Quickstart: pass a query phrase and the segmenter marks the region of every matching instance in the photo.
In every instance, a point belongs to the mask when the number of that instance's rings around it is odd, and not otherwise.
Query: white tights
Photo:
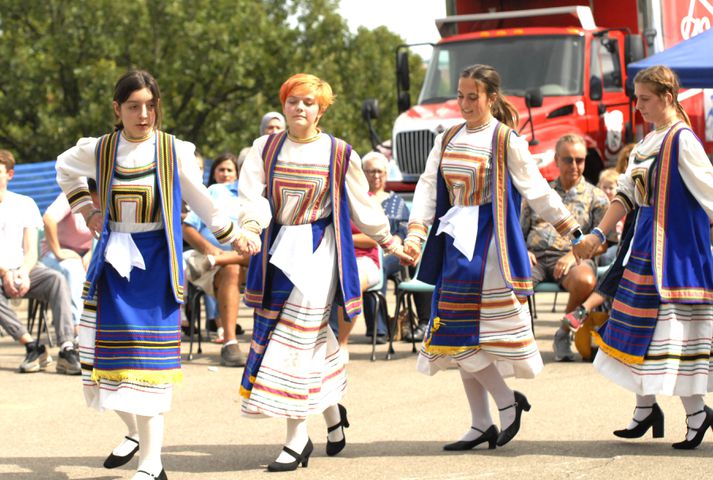
[[[307,423],[306,419],[287,419],[286,424],[287,428],[285,446],[299,454],[303,451],[308,441]],[[282,450],[276,461],[279,463],[292,463],[295,459],[293,456]]]
[[[471,411],[471,426],[483,431],[493,424],[489,409],[487,395],[492,395],[498,408],[501,409],[499,413],[501,429],[509,427],[515,419],[515,408],[505,408],[514,404],[514,393],[507,385],[494,364],[491,364],[487,367],[477,372],[468,372],[460,370],[462,380]],[[476,439],[481,433],[470,428],[460,440],[466,441]]]
[[[128,428],[128,436],[140,441],[139,459],[139,465],[137,470],[142,470],[151,474],[151,475],[158,476],[163,468],[161,460],[161,452],[164,434],[164,416],[161,414],[153,416],[142,416],[118,411],[116,412]],[[125,439],[112,451],[116,455],[125,456],[135,447],[134,443]],[[137,472],[132,478],[132,480],[142,480],[148,478],[145,474]]]
[[[705,405],[703,395],[694,395],[686,397],[680,397],[683,406],[687,415],[693,415],[687,418],[688,425],[693,428],[699,428],[705,419],[705,415],[702,411]],[[633,419],[630,423],[627,428],[632,430],[638,423],[633,420],[643,421],[651,412],[651,408],[635,408]],[[655,395],[640,395],[636,394],[636,407],[651,407],[656,401]],[[688,430],[686,439],[690,440],[695,436],[696,432],[692,430]],[[695,415],[692,414],[701,412]]]

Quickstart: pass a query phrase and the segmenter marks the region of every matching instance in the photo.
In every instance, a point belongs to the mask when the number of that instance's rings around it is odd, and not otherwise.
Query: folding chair
[[[38,344],[40,343],[41,336],[43,332],[46,334],[48,343],[50,347],[54,346],[48,327],[46,319],[46,314],[48,306],[46,302],[38,300],[32,298],[28,298],[27,330],[32,334],[36,322],[37,324],[37,332],[35,337]]]
[[[201,319],[201,299],[206,295],[202,289],[187,281],[185,308],[186,317],[189,323],[189,352],[187,358],[190,362],[193,358],[193,345],[196,332],[198,338],[197,353],[202,355],[202,342]]]
[[[391,322],[388,321],[388,308],[386,299],[384,295],[381,291],[384,283],[383,273],[383,263],[384,259],[383,250],[378,247],[380,267],[379,282],[362,293],[362,297],[373,296],[374,311],[372,312],[372,316],[374,324],[372,331],[372,346],[371,361],[375,361],[376,357],[375,354],[376,348],[377,332],[378,314],[381,313],[382,317],[386,320],[387,330],[387,334],[389,338],[389,345],[386,358],[388,361],[394,352],[392,338],[392,331]]]

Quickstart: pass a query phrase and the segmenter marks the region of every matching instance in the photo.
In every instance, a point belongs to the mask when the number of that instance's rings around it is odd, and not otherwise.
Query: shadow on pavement
[[[522,456],[542,456],[602,459],[628,456],[709,458],[712,452],[710,446],[705,444],[694,451],[674,451],[669,443],[643,441],[636,443],[593,441],[574,441],[568,442],[544,441],[523,441],[492,450],[480,447],[466,452],[444,452],[438,442],[383,441],[368,443],[347,443],[347,449],[337,457],[332,458],[325,456],[323,443],[315,445],[315,451],[310,460],[338,462],[339,458],[350,459],[363,458],[367,463],[369,458],[392,457],[422,457],[427,456],[442,457],[467,455],[510,458]],[[260,470],[273,460],[280,450],[280,444],[264,445],[199,445],[169,446],[164,449],[163,460],[167,472],[200,473]],[[26,471],[22,473],[3,473],[2,480],[65,480],[70,477],[60,471],[62,466],[100,468],[104,458],[91,457],[48,458],[44,457],[20,457],[16,458],[0,458],[0,464],[15,465]],[[123,478],[138,465],[135,459],[114,473],[104,469],[105,474],[93,476],[87,471],[87,475],[72,476],[84,480],[112,480]]]

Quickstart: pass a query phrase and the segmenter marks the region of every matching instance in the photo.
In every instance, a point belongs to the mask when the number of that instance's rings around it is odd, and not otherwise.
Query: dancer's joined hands
[[[261,250],[261,239],[259,234],[247,229],[243,229],[238,237],[234,239],[231,245],[235,251],[242,255],[249,255],[254,256]]]

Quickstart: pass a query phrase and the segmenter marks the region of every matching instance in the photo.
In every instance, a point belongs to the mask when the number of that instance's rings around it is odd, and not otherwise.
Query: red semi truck
[[[554,162],[554,144],[565,133],[578,133],[585,138],[588,148],[586,177],[595,182],[601,169],[612,166],[622,145],[642,136],[644,125],[636,125],[633,106],[627,93],[627,64],[668,47],[709,28],[713,20],[713,5],[707,0],[594,0],[590,1],[498,0],[447,0],[448,17],[435,21],[443,38],[435,46],[417,103],[412,106],[410,101],[407,45],[399,49],[396,54],[398,99],[400,114],[393,127],[393,154],[403,177],[403,182],[390,182],[395,190],[411,190],[423,170],[435,136],[450,126],[462,121],[455,98],[459,74],[468,65],[482,63],[494,66],[502,76],[502,89],[520,113],[519,132],[530,141],[530,148],[544,176],[551,180],[559,174]],[[698,136],[705,140],[704,92],[688,90],[681,97]],[[713,143],[705,142],[706,152],[713,152]]]

